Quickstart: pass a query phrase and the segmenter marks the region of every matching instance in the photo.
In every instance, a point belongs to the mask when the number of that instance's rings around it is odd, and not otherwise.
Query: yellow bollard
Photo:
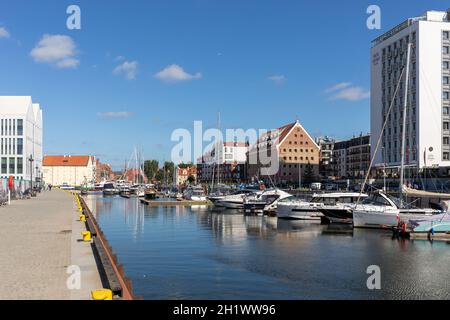
[[[87,242],[91,241],[91,233],[88,231],[85,231],[81,232],[83,239],[83,241]]]
[[[93,300],[112,300],[112,291],[109,289],[101,289],[99,290],[93,290],[91,293]]]
[[[86,216],[83,214],[81,214],[79,218],[80,221],[82,222],[86,221]]]

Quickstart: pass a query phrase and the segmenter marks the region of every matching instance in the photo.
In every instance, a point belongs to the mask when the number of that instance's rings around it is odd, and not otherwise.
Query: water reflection
[[[136,199],[108,198],[90,196],[87,203],[95,210],[100,224],[134,285],[137,294],[149,299],[278,299],[343,298],[370,299],[431,298],[435,299],[450,298],[449,288],[450,278],[447,268],[450,258],[449,246],[444,243],[429,243],[425,241],[401,241],[392,239],[390,232],[358,229],[354,230],[348,226],[325,225],[315,222],[282,220],[271,217],[245,216],[237,211],[214,211],[205,206],[191,207],[151,207],[140,204]],[[366,288],[367,267],[374,264],[379,265],[382,272],[382,290],[371,291]]]

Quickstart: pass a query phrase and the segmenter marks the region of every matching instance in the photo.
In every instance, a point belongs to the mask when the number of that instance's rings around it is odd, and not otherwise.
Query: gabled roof
[[[278,145],[281,145],[286,137],[291,133],[294,127],[298,125],[300,128],[318,149],[319,147],[315,141],[303,127],[298,120],[294,122],[283,126],[274,130],[266,132],[265,134],[261,135],[257,142],[251,147],[251,151],[252,151],[259,145],[263,145],[267,142],[268,138],[269,134],[270,135],[272,142],[274,139],[278,139]]]
[[[92,156],[44,156],[43,162],[43,166],[87,166],[91,157]]]

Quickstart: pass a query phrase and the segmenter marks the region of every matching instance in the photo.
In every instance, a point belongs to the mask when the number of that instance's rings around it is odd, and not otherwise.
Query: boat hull
[[[219,200],[215,202],[216,206],[218,206],[231,209],[243,209],[244,205],[243,201],[223,201]]]
[[[316,221],[320,220],[323,215],[317,210],[309,208],[307,209],[303,209],[290,206],[286,206],[282,205],[279,204],[277,208],[277,216],[279,219],[296,220],[316,220]]]
[[[394,211],[375,211],[353,210],[353,224],[355,228],[366,228],[385,229],[389,229],[398,225],[398,212]]]
[[[330,223],[343,224],[352,224],[353,222],[353,214],[351,210],[350,209],[342,208],[320,208],[319,211],[323,214],[326,219],[325,220]]]

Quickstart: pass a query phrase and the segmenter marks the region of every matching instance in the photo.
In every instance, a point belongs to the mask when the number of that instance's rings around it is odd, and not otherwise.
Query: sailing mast
[[[402,137],[401,156],[400,179],[399,192],[400,190],[400,204],[403,208],[403,197],[404,171],[405,154],[406,144],[405,142],[406,138],[406,122],[408,99],[409,79],[410,57],[412,44],[409,37],[408,39],[407,56],[406,67],[405,80],[403,113],[402,126]]]
[[[218,147],[217,154],[217,185],[221,184],[220,183],[220,162],[221,160],[219,158],[219,149]],[[218,113],[218,127],[219,133],[221,129],[220,124],[220,110]],[[220,150],[222,151],[224,147],[224,142],[222,141],[220,141]]]

